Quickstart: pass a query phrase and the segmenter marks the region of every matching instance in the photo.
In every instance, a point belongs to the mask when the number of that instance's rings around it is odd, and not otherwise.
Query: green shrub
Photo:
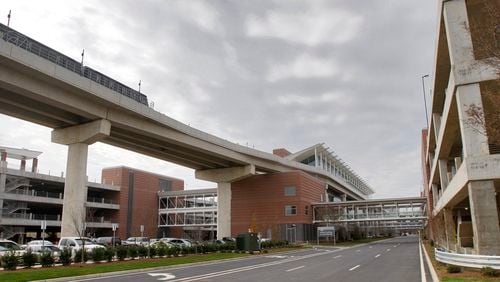
[[[481,268],[481,274],[485,276],[492,277],[496,277],[500,276],[500,271],[497,270],[490,267],[485,267]]]
[[[434,247],[434,241],[432,240],[429,241],[431,247]]]
[[[148,248],[142,245],[140,245],[137,249],[138,253],[138,256],[142,258],[144,258],[148,256]]]
[[[94,248],[93,250],[92,248],[91,255],[90,253],[92,259],[95,263],[99,263],[101,261],[105,259],[105,249],[103,248]]]
[[[264,248],[263,253],[268,253],[268,251],[269,250],[265,249]]]
[[[112,261],[116,251],[115,248],[111,247],[107,247],[104,252],[104,258],[106,261],[110,262]]]
[[[6,270],[16,270],[17,267],[19,263],[18,257],[16,255],[14,251],[9,251],[11,252],[7,252],[1,259],[3,268]]]
[[[130,246],[128,249],[128,256],[133,259],[135,259],[138,255],[138,248],[135,246]]]
[[[154,258],[157,254],[158,250],[157,248],[153,246],[149,246],[148,249],[148,253],[150,258]]]
[[[53,257],[51,252],[44,252],[40,257],[40,262],[43,268],[44,267],[51,267],[54,265],[55,261],[54,257]]]
[[[158,245],[157,250],[157,254],[159,257],[163,257],[167,255],[168,248],[167,247],[162,245]]]
[[[31,268],[37,261],[37,255],[32,253],[31,249],[28,249],[22,256],[23,265],[28,268]]]
[[[127,257],[128,251],[126,247],[124,246],[118,246],[116,250],[116,253],[118,260],[122,261]]]
[[[86,251],[82,251],[84,249],[79,249],[81,250],[76,251],[74,259],[75,262],[82,262],[82,252],[83,252],[83,262],[85,262],[87,261],[89,257],[89,253]]]
[[[462,272],[462,267],[454,265],[448,264],[447,267],[447,272],[450,273],[458,273]]]
[[[63,266],[67,266],[71,264],[72,260],[72,251],[70,248],[66,247],[62,249],[60,255],[60,260]]]

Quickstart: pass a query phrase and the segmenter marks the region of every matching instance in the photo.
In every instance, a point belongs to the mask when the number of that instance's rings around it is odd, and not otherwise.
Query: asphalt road
[[[422,281],[418,237],[407,236],[409,237],[399,237],[350,248],[318,248],[285,253],[256,256],[241,259],[180,267],[167,268],[163,270],[147,271],[136,273],[116,275],[78,280],[74,277],[71,281],[118,281],[122,282],[133,281],[174,281],[178,282],[199,281],[364,281],[399,281],[410,282]],[[427,281],[431,281],[425,267]]]

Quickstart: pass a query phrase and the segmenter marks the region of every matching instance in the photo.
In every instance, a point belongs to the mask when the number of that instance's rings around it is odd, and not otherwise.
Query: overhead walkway
[[[379,228],[405,230],[412,230],[423,229],[427,219],[426,210],[426,198],[415,197],[411,198],[396,198],[339,202],[313,203],[313,223],[320,225],[355,225],[366,228],[372,229]]]

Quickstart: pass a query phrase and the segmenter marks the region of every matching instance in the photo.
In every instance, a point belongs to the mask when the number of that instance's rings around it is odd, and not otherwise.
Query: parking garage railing
[[[466,267],[477,268],[490,267],[496,269],[500,269],[500,256],[479,255],[461,254],[454,253],[443,251],[444,250],[435,249],[435,256],[436,260],[446,264],[450,264],[455,265]]]

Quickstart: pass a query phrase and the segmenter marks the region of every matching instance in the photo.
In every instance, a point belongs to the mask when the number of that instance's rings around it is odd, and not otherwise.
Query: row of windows
[[[286,205],[284,209],[285,212],[285,216],[292,216],[297,215],[297,206],[295,205]],[[309,214],[309,206],[305,206],[304,210],[304,214],[307,215]]]

